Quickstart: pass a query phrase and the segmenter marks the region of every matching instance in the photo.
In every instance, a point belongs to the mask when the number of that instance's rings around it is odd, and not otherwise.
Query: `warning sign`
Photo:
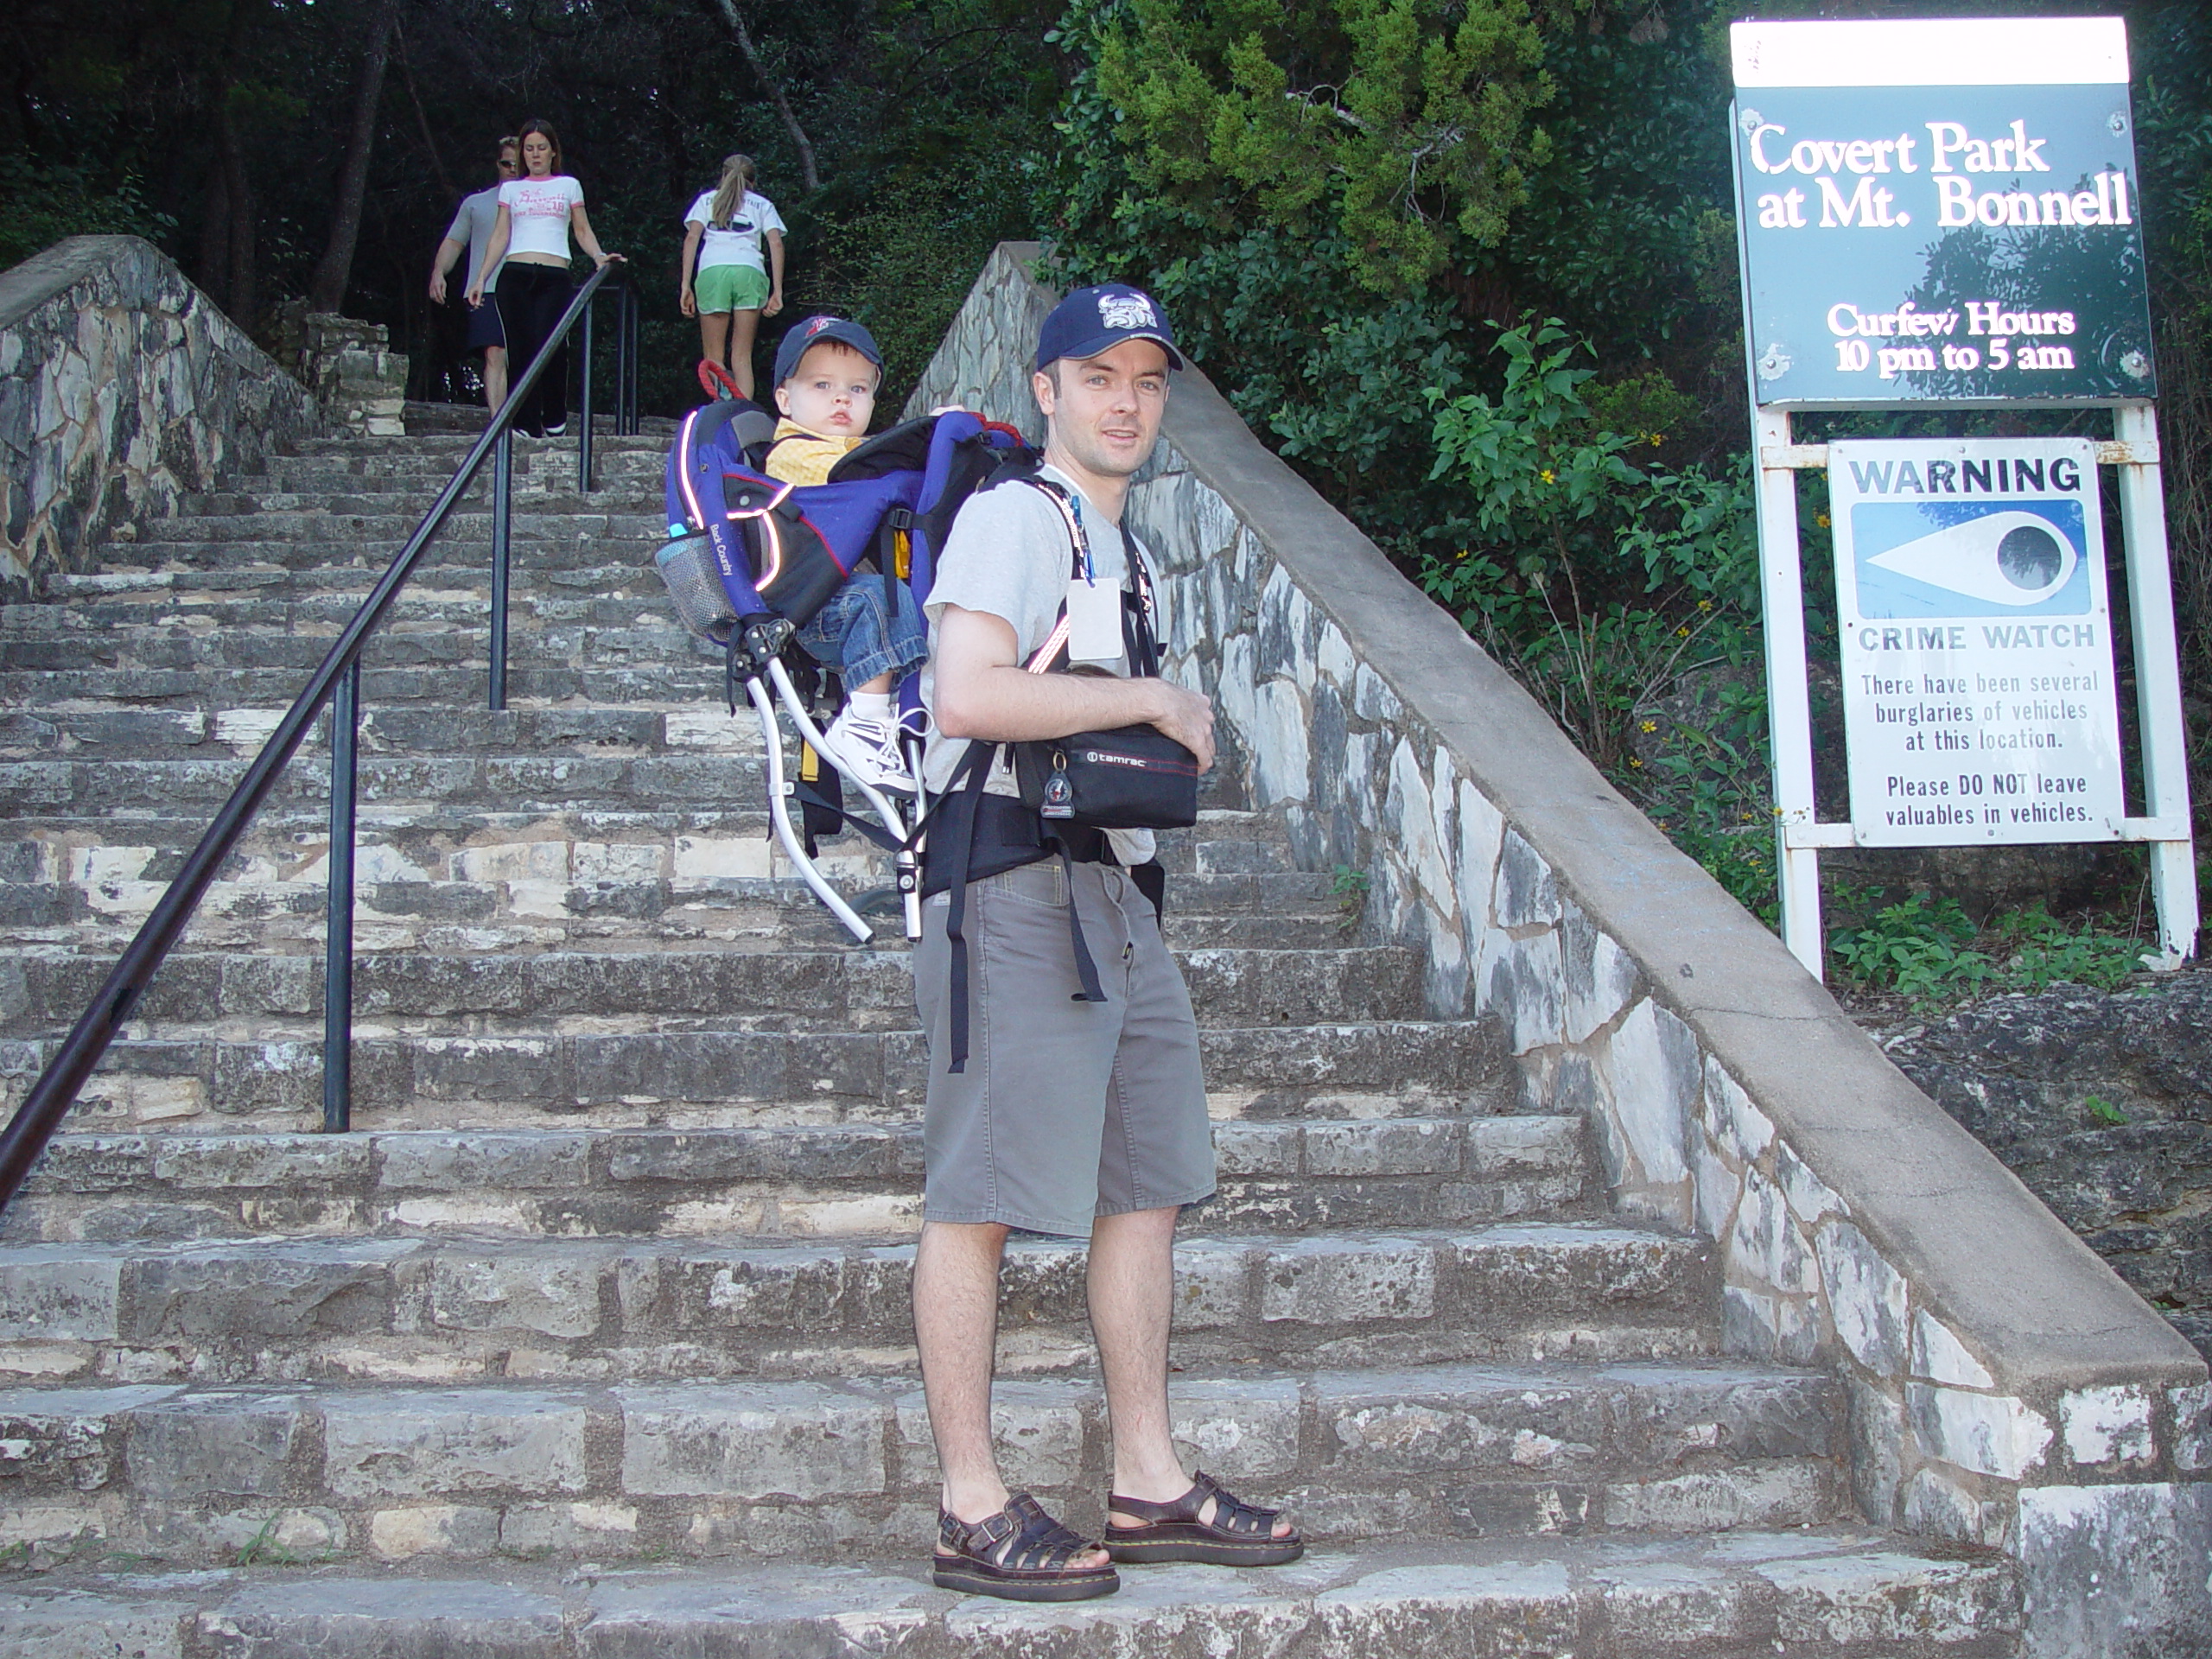
[[[2125,813],[2111,638],[2093,446],[2087,439],[1840,441],[1831,445],[1829,464],[1853,824],[1859,845],[1907,846],[2119,839]]]

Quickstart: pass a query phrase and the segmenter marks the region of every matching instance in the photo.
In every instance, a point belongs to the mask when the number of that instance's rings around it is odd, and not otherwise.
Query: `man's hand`
[[[1152,691],[1163,706],[1142,718],[1166,735],[1175,740],[1195,754],[1200,772],[1210,770],[1215,759],[1214,715],[1210,698],[1162,679],[1150,678],[1128,682],[1129,685]]]

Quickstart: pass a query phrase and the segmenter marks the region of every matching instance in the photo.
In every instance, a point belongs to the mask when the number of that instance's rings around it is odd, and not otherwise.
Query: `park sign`
[[[1828,459],[1853,838],[1865,847],[2101,841],[2121,837],[2125,814],[2117,709],[2094,443],[2088,439],[1945,439],[1832,442]]]
[[[2145,399],[2155,394],[2124,26],[2118,17],[1739,22],[1731,29],[1736,93],[1732,124],[1753,400],[1759,406],[1839,408]]]

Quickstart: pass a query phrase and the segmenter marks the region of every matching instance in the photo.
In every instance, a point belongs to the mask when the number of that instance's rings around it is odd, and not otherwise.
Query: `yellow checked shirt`
[[[786,418],[779,421],[763,469],[771,478],[804,486],[826,484],[830,469],[843,455],[866,441],[865,436],[832,437],[817,434]]]

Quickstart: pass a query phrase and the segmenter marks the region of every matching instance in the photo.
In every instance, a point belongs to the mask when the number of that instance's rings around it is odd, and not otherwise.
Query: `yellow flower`
[[[1457,552],[1457,559],[1463,561],[1470,556],[1469,550],[1463,548]]]
[[[1675,631],[1677,637],[1687,638],[1690,631],[1686,625],[1679,627]]]
[[[1641,769],[1643,764],[1641,757],[1631,757],[1629,763],[1631,769]]]
[[[1698,604],[1698,608],[1701,611],[1709,611],[1712,607],[1712,602],[1708,600],[1700,600]]]
[[[1664,443],[1664,434],[1655,433],[1650,435],[1649,441],[1652,447],[1659,447]]]
[[[1816,516],[1816,524],[1820,528],[1826,529],[1831,527],[1831,520],[1829,515],[1823,513]]]
[[[1646,720],[1640,723],[1640,731],[1648,734],[1656,731],[1656,725],[1655,721]]]
[[[1540,475],[1541,481],[1548,485],[1555,482],[1555,474],[1552,469],[1547,468],[1541,471]]]

